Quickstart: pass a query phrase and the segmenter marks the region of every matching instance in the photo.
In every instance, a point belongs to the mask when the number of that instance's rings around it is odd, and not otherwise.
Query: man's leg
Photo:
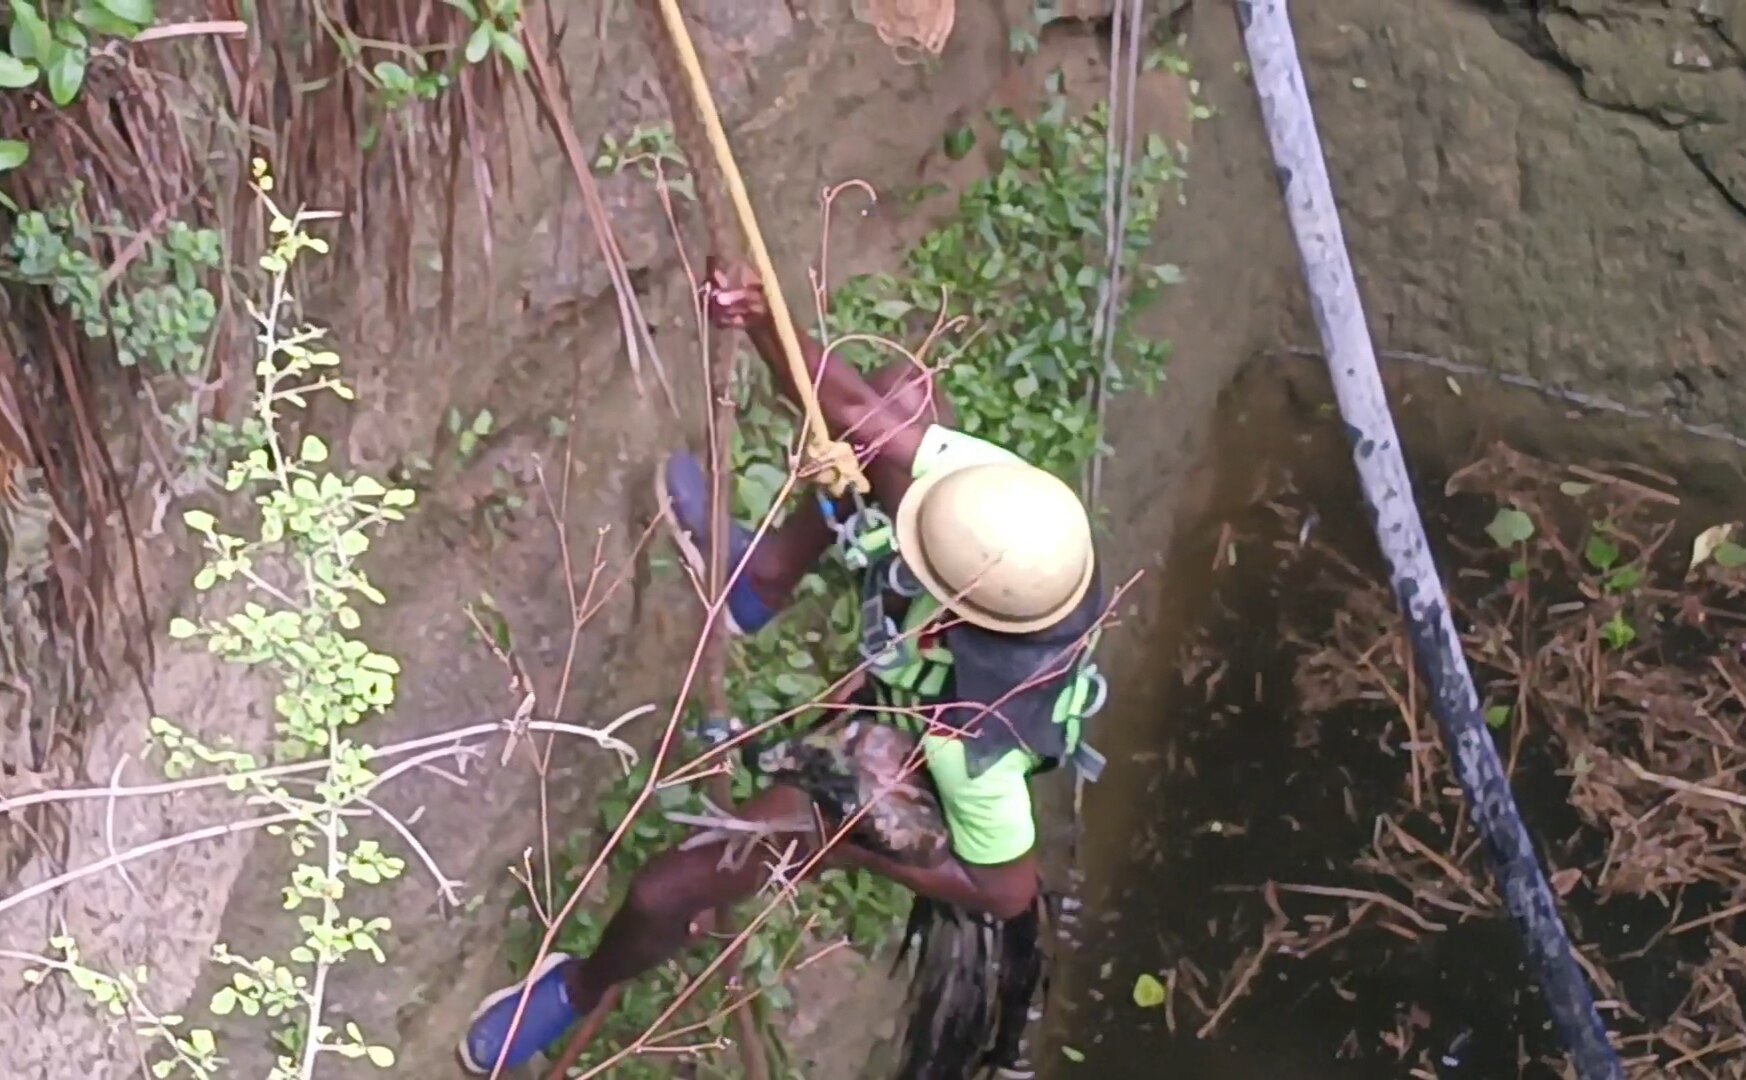
[[[677,954],[695,938],[694,927],[709,926],[709,912],[753,897],[768,879],[771,854],[763,844],[753,850],[737,868],[720,868],[723,846],[714,843],[688,851],[672,848],[654,857],[632,880],[622,906],[607,925],[592,956],[578,960],[555,953],[529,976],[533,984],[512,1040],[509,1032],[524,983],[517,983],[488,997],[475,1014],[459,1050],[463,1066],[474,1075],[488,1075],[501,1057],[505,1070],[523,1064],[593,1010],[610,987],[643,974]],[[775,786],[750,799],[735,812],[739,818],[772,823],[805,820],[812,814],[810,797],[795,787]],[[812,848],[812,836],[801,835],[795,859],[803,859]]]
[[[733,633],[750,634],[762,628],[787,606],[797,585],[835,539],[816,500],[809,491],[783,522],[754,543],[755,531],[737,522],[729,539],[728,568],[750,559],[729,597],[727,613]],[[705,465],[693,455],[678,452],[665,461],[658,480],[658,501],[688,563],[701,580],[708,578],[711,490]],[[866,381],[883,395],[886,411],[895,424],[927,426],[936,423],[950,427],[955,418],[950,404],[936,385],[930,398],[927,376],[904,359],[870,372]],[[828,398],[821,398],[821,407],[834,434],[841,435]],[[867,467],[870,473],[885,468],[876,455]]]

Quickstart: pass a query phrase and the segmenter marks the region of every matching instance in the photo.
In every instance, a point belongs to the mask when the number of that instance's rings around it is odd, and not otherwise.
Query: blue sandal
[[[707,581],[710,567],[712,486],[706,470],[694,455],[678,451],[667,458],[655,477],[659,509],[689,567],[701,580]],[[775,613],[757,596],[748,577],[742,573],[730,590],[724,615],[730,632],[739,636],[754,634],[770,622]],[[728,540],[728,574],[744,563],[752,547],[755,533],[744,526],[734,522]]]
[[[521,1066],[559,1038],[580,1016],[571,1004],[563,975],[563,965],[571,959],[564,953],[551,952],[529,976],[488,996],[472,1014],[466,1035],[457,1049],[461,1064],[468,1074],[486,1076],[500,1064],[506,1070]],[[533,984],[511,1040],[511,1027],[524,985]]]

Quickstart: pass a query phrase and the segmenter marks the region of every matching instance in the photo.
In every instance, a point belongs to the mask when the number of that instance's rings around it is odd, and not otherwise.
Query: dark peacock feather
[[[1031,1006],[1046,984],[1048,956],[1045,947],[1053,912],[1053,899],[1040,894],[1030,910],[1010,920],[997,920],[919,896],[914,898],[896,964],[912,963],[908,1024],[898,1080],[964,1080],[1019,1063]],[[935,865],[949,854],[949,837],[936,795],[912,735],[862,715],[841,724],[832,724],[764,751],[759,757],[762,771],[809,792],[827,825],[835,829],[866,807],[848,838],[910,865]]]
[[[796,785],[810,794],[826,824],[833,832],[852,820],[849,839],[908,865],[935,866],[948,854],[949,836],[936,794],[920,756],[915,738],[902,730],[862,715],[839,724],[830,724],[766,750],[760,755],[760,770],[780,782]]]

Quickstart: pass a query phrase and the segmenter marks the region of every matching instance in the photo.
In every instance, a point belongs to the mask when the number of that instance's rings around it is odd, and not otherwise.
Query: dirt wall
[[[1362,0],[1318,0],[1295,11],[1312,89],[1379,344],[1449,356],[1715,421],[1746,415],[1746,378],[1729,346],[1746,311],[1734,281],[1746,244],[1726,175],[1733,106],[1678,111],[1625,85],[1700,87],[1729,102],[1741,82],[1728,19],[1704,20],[1693,5]],[[515,186],[498,194],[496,264],[461,266],[459,333],[443,338],[429,309],[407,334],[355,333],[345,350],[363,401],[344,442],[353,460],[372,469],[422,454],[439,472],[418,518],[381,552],[376,574],[393,602],[366,629],[405,665],[400,705],[375,735],[379,742],[419,736],[512,709],[503,671],[469,634],[462,606],[488,592],[507,613],[536,682],[549,701],[563,666],[571,619],[561,596],[563,559],[537,485],[562,473],[562,447],[546,430],[579,382],[582,401],[568,519],[572,564],[585,577],[599,528],[610,579],[625,579],[584,633],[570,679],[569,719],[598,722],[645,700],[665,705],[694,629],[694,604],[638,554],[655,455],[698,428],[634,385],[620,348],[612,297],[565,166],[540,133],[520,128]],[[994,100],[1031,93],[1036,75],[1016,71],[1007,40],[1018,5],[960,5],[951,46],[936,65],[902,66],[838,0],[707,5],[705,53],[791,296],[806,296],[804,269],[816,256],[819,189],[857,176],[894,195],[955,171],[939,151],[941,136]],[[1152,80],[1148,120],[1192,145],[1187,211],[1167,216],[1159,249],[1189,275],[1147,324],[1178,344],[1172,376],[1157,398],[1123,398],[1110,412],[1115,457],[1104,477],[1110,559],[1120,574],[1161,565],[1194,452],[1205,440],[1219,390],[1247,356],[1313,339],[1229,11],[1206,0],[1187,16],[1196,75],[1215,116],[1189,132],[1173,121],[1183,88]],[[417,774],[390,794],[468,901],[450,911],[416,872],[389,894],[396,938],[390,969],[352,968],[334,991],[367,1030],[399,1044],[398,1076],[450,1076],[449,1047],[466,1011],[505,971],[498,949],[513,883],[506,871],[540,843],[542,809],[528,760],[501,767],[494,755],[472,763],[462,780]],[[186,996],[216,938],[243,952],[271,947],[286,864],[278,844],[241,835],[136,864],[131,883],[103,874],[3,922],[4,946],[34,948],[63,924],[105,965],[147,965],[162,1009]],[[69,995],[8,993],[0,999],[0,1072],[18,1077],[123,1077],[138,1061],[130,1039]],[[572,117],[585,140],[660,119],[662,107],[625,4],[571,13]],[[686,408],[698,405],[675,248],[647,186],[619,178],[605,184],[617,231]],[[260,744],[270,723],[253,687],[196,653],[169,651],[155,677],[159,710],[199,730]],[[875,214],[840,219],[832,238],[833,276],[885,264],[929,219],[889,197]],[[1147,626],[1170,600],[1142,582],[1123,609],[1132,629],[1110,636],[1108,666],[1122,695],[1148,693]],[[577,821],[610,762],[573,744],[556,753],[545,820],[560,835]],[[117,807],[113,842],[122,847],[213,821],[211,803],[182,798]],[[102,782],[142,744],[143,704],[123,697],[89,756],[83,781]],[[447,413],[490,406],[498,434],[464,466],[443,434]],[[69,815],[69,863],[93,862],[108,851],[108,807],[92,804]],[[865,1062],[878,1025],[861,1025],[859,1046],[831,1024],[833,1048],[808,1074],[830,1080]],[[1675,64],[1664,46],[1674,24],[1704,35],[1718,62],[1700,75]],[[1097,49],[1070,29],[1053,45],[1095,93]],[[501,475],[526,499],[518,512],[489,509]],[[347,325],[379,327],[365,281],[363,313]],[[886,1000],[853,1004],[865,1016],[890,1008]],[[258,1074],[241,1053],[236,1076]]]

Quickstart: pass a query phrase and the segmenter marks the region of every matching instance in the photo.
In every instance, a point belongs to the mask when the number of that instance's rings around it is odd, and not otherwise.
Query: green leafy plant
[[[1601,574],[1603,591],[1610,595],[1615,595],[1629,592],[1641,583],[1643,576],[1642,570],[1636,566],[1619,564],[1622,554],[1616,542],[1612,539],[1611,530],[1604,522],[1597,522],[1584,547],[1584,560],[1595,570]]]
[[[1511,563],[1509,572],[1512,579],[1519,581],[1526,579],[1528,572],[1526,553],[1527,544],[1536,534],[1534,522],[1525,512],[1513,507],[1503,507],[1498,509],[1493,519],[1486,527],[1486,533],[1498,547],[1515,553],[1516,557]]]
[[[361,625],[360,605],[385,602],[358,563],[380,526],[401,520],[415,497],[364,475],[345,476],[328,468],[329,447],[313,434],[290,445],[286,417],[323,391],[349,400],[353,393],[334,373],[339,357],[321,347],[322,329],[295,325],[288,281],[293,266],[304,253],[326,253],[326,243],[306,230],[325,214],[282,211],[271,198],[272,177],[257,160],[253,183],[268,216],[272,247],[260,260],[271,281],[264,304],[250,306],[261,346],[253,411],[260,439],[230,466],[224,487],[251,499],[259,518],[252,538],[228,531],[210,510],[189,509],[182,519],[208,555],[193,584],[201,592],[238,585],[247,599],[227,616],[171,620],[171,638],[198,642],[227,662],[263,670],[277,680],[275,761],[319,763],[304,779],[263,772],[256,754],[209,742],[160,716],[150,720],[155,750],[171,778],[207,769],[228,777],[226,785],[274,811],[252,823],[286,839],[299,861],[284,889],[284,904],[303,934],[284,957],[243,958],[218,945],[212,959],[231,974],[209,1003],[212,1013],[274,1019],[279,1053],[268,1080],[306,1080],[322,1055],[363,1059],[383,1069],[394,1065],[393,1050],[368,1041],[354,1024],[334,1021],[329,991],[333,969],[361,954],[383,961],[381,939],[390,921],[347,914],[343,907],[356,888],[395,879],[405,864],[374,840],[355,838],[349,823],[380,778],[371,768],[372,749],[351,736],[352,727],[393,703],[398,664],[352,635]],[[176,1034],[172,1018],[145,1019],[173,1052],[152,1063],[153,1076],[217,1077],[216,1045],[209,1031]],[[101,1005],[136,1011],[138,981],[68,971]]]
[[[1615,611],[1611,618],[1601,627],[1602,640],[1612,649],[1621,650],[1635,642],[1638,636],[1637,631],[1626,618],[1623,610]]]
[[[214,1080],[221,1075],[218,1068],[228,1062],[218,1055],[217,1041],[209,1028],[188,1027],[183,1016],[155,1014],[145,1003],[142,992],[149,980],[144,968],[111,976],[84,965],[75,940],[63,934],[50,939],[49,947],[59,953],[58,957],[35,957],[35,965],[24,972],[24,980],[34,985],[55,974],[64,975],[99,1008],[116,1017],[126,1019],[141,1042],[161,1055],[151,1065],[151,1074],[159,1080],[182,1073],[203,1080]]]
[[[472,459],[477,452],[483,440],[494,430],[495,418],[488,409],[481,409],[470,421],[457,409],[451,408],[448,413],[447,424],[450,434],[455,440],[455,454],[460,463],[464,464]]]
[[[595,162],[595,169],[615,173],[634,167],[643,178],[656,182],[666,190],[688,200],[696,200],[695,180],[678,145],[671,124],[654,126],[638,126],[622,141],[610,133],[603,137]]]
[[[966,316],[967,333],[943,346],[941,385],[952,397],[963,429],[997,443],[1062,476],[1074,475],[1093,454],[1104,452],[1096,425],[1096,385],[1104,374],[1093,328],[1106,255],[1104,214],[1107,114],[1101,105],[1081,116],[1069,116],[1066,99],[1055,96],[1039,116],[1027,119],[1003,110],[990,116],[1003,160],[994,175],[971,185],[960,199],[957,216],[911,249],[899,274],[858,277],[835,291],[827,320],[832,338],[866,335],[919,343],[933,325],[943,304],[949,314]],[[1130,315],[1182,276],[1174,265],[1137,266],[1156,225],[1164,186],[1182,177],[1177,155],[1162,138],[1152,136],[1131,166],[1131,212],[1118,251],[1136,284],[1118,328],[1114,351],[1121,360],[1106,389],[1116,393],[1135,382],[1150,389],[1161,378],[1170,347],[1132,332]],[[841,352],[863,367],[891,361],[897,354],[857,341],[842,345]]]
[[[444,0],[448,5],[460,11],[470,20],[474,27],[464,48],[464,59],[470,64],[480,63],[494,53],[500,56],[517,72],[526,71],[529,61],[520,39],[522,12],[522,0]]]
[[[223,246],[216,231],[192,228],[179,221],[168,222],[161,235],[143,237],[137,256],[129,261],[119,279],[112,281],[92,254],[99,235],[134,237],[121,221],[113,219],[97,229],[82,221],[71,208],[21,214],[0,250],[0,278],[47,288],[52,302],[61,305],[91,339],[112,341],[117,361],[125,367],[143,367],[147,373],[198,376],[205,370],[210,335],[217,316],[217,300],[202,282],[223,263]]]

